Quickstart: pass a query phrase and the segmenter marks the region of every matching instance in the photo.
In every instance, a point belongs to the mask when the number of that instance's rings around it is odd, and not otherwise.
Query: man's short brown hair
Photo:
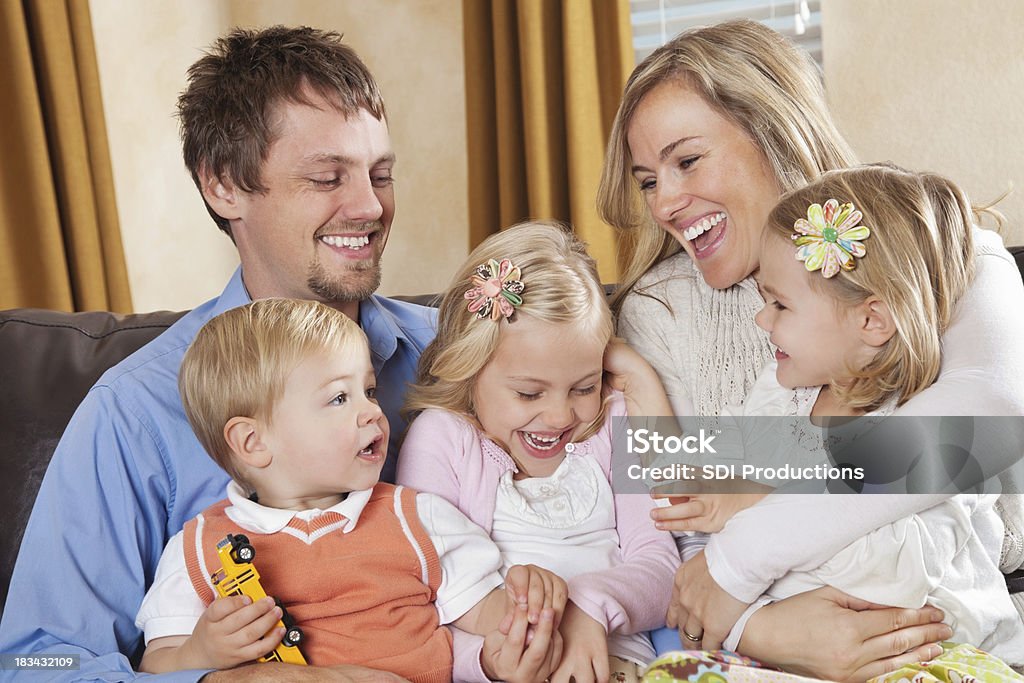
[[[209,51],[188,69],[188,85],[177,101],[185,163],[201,192],[200,170],[204,168],[216,177],[226,173],[236,187],[246,192],[265,192],[260,170],[271,145],[277,138],[277,107],[286,102],[313,106],[308,95],[314,93],[331,103],[347,117],[364,108],[380,121],[385,117],[384,104],[375,80],[353,49],[341,43],[341,34],[305,27],[276,26],[263,30],[235,29],[215,42]],[[229,223],[207,204],[207,209],[221,230],[231,236]]]

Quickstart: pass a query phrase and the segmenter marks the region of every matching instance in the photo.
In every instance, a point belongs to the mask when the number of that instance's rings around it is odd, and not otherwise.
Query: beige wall
[[[991,201],[1012,186],[1017,189],[998,207],[1008,219],[1002,234],[1008,244],[1024,244],[1024,44],[1019,35],[1024,22],[1024,3],[1019,0],[988,0],[984,3],[947,0],[823,0],[823,38],[825,73],[830,102],[838,123],[863,161],[889,160],[909,168],[936,171],[952,178],[964,187],[976,203]]]
[[[228,22],[225,6],[201,0],[182,2],[131,2],[115,0],[91,0],[90,4],[120,222],[134,306],[137,311],[190,308],[217,294],[238,261],[233,247],[208,216],[182,161],[174,112],[177,95],[183,87],[185,70],[200,55],[199,48],[213,40]]]
[[[218,294],[238,261],[229,239],[216,229],[182,163],[174,110],[177,95],[185,86],[185,70],[218,35],[235,25],[305,24],[343,32],[377,77],[386,99],[393,144],[399,160],[395,168],[398,212],[386,253],[382,294],[417,293],[439,290],[467,253],[468,227],[461,3],[454,0],[289,0],[148,0],[144,2],[90,0],[120,218],[135,310],[186,309]]]
[[[186,69],[212,40],[233,25],[306,24],[341,31],[375,72],[386,98],[393,141],[399,160],[396,170],[397,216],[385,257],[383,294],[438,291],[467,252],[468,225],[461,7],[459,0],[146,0],[90,0],[123,237],[136,310],[188,308],[218,293],[238,260],[229,240],[213,226],[181,162],[174,108]],[[1009,219],[1003,237],[1010,244],[1024,244],[1024,70],[1024,45],[1016,31],[1024,22],[1024,1],[990,0],[982,5],[952,0],[824,0],[824,57],[830,101],[840,125],[863,160],[891,160],[908,167],[939,171],[962,183],[976,201],[993,199],[1013,184],[1018,190],[999,206]]]

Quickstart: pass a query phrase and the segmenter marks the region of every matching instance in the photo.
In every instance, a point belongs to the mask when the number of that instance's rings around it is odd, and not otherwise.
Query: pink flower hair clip
[[[862,241],[871,235],[869,228],[858,224],[863,216],[850,202],[840,205],[837,199],[829,199],[824,205],[810,204],[807,213],[807,219],[800,218],[794,224],[795,232],[791,236],[797,247],[796,259],[804,262],[808,271],[821,270],[824,278],[831,278],[841,270],[853,270],[856,266],[855,258],[862,258],[867,253]]]
[[[464,298],[470,300],[468,310],[475,313],[479,319],[491,318],[495,323],[503,317],[509,319],[515,311],[524,302],[521,296],[526,286],[520,281],[521,273],[519,268],[513,266],[510,260],[504,259],[499,263],[496,259],[492,259],[477,267],[472,278],[473,287],[464,293]]]

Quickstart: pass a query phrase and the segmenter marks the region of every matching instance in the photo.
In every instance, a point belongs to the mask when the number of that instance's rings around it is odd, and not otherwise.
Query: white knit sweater
[[[659,374],[677,415],[720,415],[724,407],[741,405],[761,369],[772,356],[768,335],[754,324],[754,316],[764,304],[753,278],[749,277],[729,289],[715,289],[708,286],[688,255],[681,252],[656,265],[640,280],[633,292],[625,298],[618,320],[618,333],[646,359]]]

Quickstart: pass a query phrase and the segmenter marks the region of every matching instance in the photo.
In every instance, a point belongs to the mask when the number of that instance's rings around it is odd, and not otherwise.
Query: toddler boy
[[[226,499],[206,509],[169,541],[135,623],[145,632],[146,649],[140,669],[155,673],[180,669],[229,668],[258,658],[276,648],[286,630],[275,627],[283,612],[270,597],[254,602],[243,595],[217,599],[211,576],[220,566],[216,546],[228,534],[244,534],[255,549],[263,587],[282,604],[302,631],[302,650],[310,665],[358,664],[392,672],[418,683],[451,681],[452,639],[444,624],[493,638],[504,638],[516,610],[529,610],[530,621],[557,620],[565,603],[566,585],[557,577],[532,565],[513,568],[505,578],[509,591],[500,588],[501,553],[485,533],[440,497],[378,482],[390,435],[388,423],[375,399],[375,378],[366,338],[355,321],[318,302],[264,298],[216,317],[203,326],[184,357],[178,383],[188,420],[210,456],[232,476]],[[495,671],[495,662],[483,661],[484,671]]]

